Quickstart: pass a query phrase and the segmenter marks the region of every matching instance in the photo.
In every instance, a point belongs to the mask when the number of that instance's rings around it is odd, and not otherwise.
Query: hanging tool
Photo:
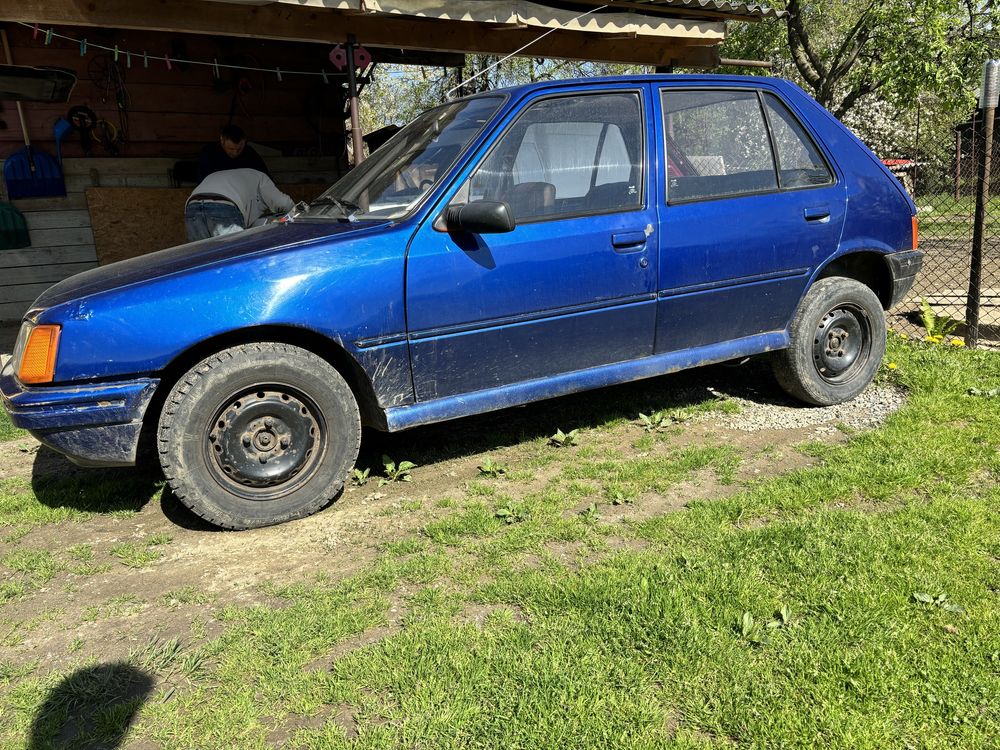
[[[24,140],[25,147],[5,159],[3,171],[9,199],[66,195],[65,184],[62,172],[56,160],[49,154],[33,149],[28,131],[22,103],[18,101],[16,105]],[[7,65],[14,65],[6,29],[0,29],[0,40],[3,44]]]
[[[84,105],[76,105],[69,110],[67,114],[67,119],[76,131],[80,134],[81,146],[85,156],[91,156],[93,145],[93,131],[96,126],[98,118],[95,112],[90,108]]]

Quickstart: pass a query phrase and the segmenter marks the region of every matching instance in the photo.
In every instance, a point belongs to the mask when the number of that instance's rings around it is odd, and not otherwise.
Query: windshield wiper
[[[356,214],[362,211],[360,206],[349,201],[338,199],[331,196],[323,196],[313,201],[309,204],[310,208],[317,206],[332,205],[341,211],[347,221],[352,222],[356,220]]]

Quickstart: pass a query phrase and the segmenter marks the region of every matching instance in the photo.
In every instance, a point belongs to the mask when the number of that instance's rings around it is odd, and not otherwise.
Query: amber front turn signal
[[[918,249],[918,218],[914,215],[912,218],[912,249],[914,250]]]
[[[25,344],[18,372],[18,377],[22,383],[29,384],[49,383],[53,380],[58,345],[60,333],[60,325],[39,325],[32,329]]]

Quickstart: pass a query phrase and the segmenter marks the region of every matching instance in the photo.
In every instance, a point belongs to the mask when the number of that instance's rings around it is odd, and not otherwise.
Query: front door
[[[481,199],[507,202],[517,225],[510,233],[475,235],[445,232],[441,221],[423,223],[408,250],[406,294],[408,330],[416,398],[421,401],[480,390],[651,355],[655,323],[657,237],[647,158],[647,107],[641,87],[625,87],[536,98],[510,120],[474,170],[448,195],[451,206]]]

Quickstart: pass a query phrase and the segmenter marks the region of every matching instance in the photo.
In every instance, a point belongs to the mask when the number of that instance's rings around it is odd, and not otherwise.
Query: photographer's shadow
[[[112,750],[121,746],[139,710],[152,693],[155,682],[151,675],[126,662],[118,662],[81,668],[62,679],[46,696],[44,701],[37,709],[28,737],[27,750],[47,750],[60,747],[71,747],[83,750]]]

